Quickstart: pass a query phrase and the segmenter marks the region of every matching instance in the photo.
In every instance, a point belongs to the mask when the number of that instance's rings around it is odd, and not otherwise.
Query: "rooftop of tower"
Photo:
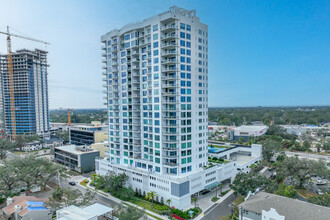
[[[114,32],[117,32],[125,28],[136,25],[141,24],[156,17],[157,17],[171,13],[174,15],[179,15],[188,17],[193,19],[197,19],[199,22],[199,18],[196,15],[196,10],[189,10],[182,8],[180,8],[176,6],[172,6],[166,11],[150,17],[144,19],[139,21],[129,23],[129,24],[123,26],[122,28],[118,29],[117,28],[112,30],[106,34],[104,35],[107,35]],[[176,16],[172,16],[174,17]]]

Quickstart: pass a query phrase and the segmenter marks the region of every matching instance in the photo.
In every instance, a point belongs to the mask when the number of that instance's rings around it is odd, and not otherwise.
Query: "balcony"
[[[170,33],[172,34],[166,34],[160,38],[162,39],[160,40],[166,40],[175,39],[179,37],[174,33]]]
[[[166,150],[170,150],[175,151],[179,149],[175,147],[173,148],[174,147],[163,146],[162,149]]]
[[[181,110],[178,108],[177,108],[166,107],[161,109],[165,112],[177,112]]]
[[[163,142],[166,143],[177,143],[179,140],[175,138],[176,139],[163,139]]]
[[[164,158],[174,158],[175,159],[179,157],[178,155],[163,155]]]
[[[180,164],[176,162],[177,163],[171,162],[164,162],[163,165],[174,167],[172,166],[177,166]]]
[[[165,88],[176,88],[180,87],[179,84],[173,83],[166,83],[162,84],[162,87]]]
[[[169,24],[171,25],[166,25],[160,29],[163,31],[172,31],[178,29],[178,26],[174,24]]]
[[[175,55],[179,53],[175,50],[166,50],[168,51],[163,51],[162,54],[162,56]]]
[[[163,44],[162,43],[162,48],[174,48],[179,45],[175,42],[168,42]]]
[[[180,116],[174,116],[166,115],[162,117],[165,119],[176,119]],[[167,132],[166,134],[168,134]],[[176,133],[177,133],[177,132],[176,131]],[[165,134],[165,133],[164,132],[164,134]]]
[[[177,128],[180,126],[178,123],[174,124],[170,123],[164,123],[163,125],[164,127]],[[171,143],[173,143],[172,141]]]
[[[160,62],[163,64],[176,64],[177,62],[178,61],[174,58],[170,58],[172,59],[164,59]]]
[[[163,92],[162,94],[165,96],[175,96],[179,95],[179,92],[174,91],[172,92]]]
[[[162,104],[177,104],[180,102],[177,100],[162,100]]]
[[[168,67],[162,68],[162,72],[175,72],[179,69],[176,68],[176,66],[170,66],[172,67]]]

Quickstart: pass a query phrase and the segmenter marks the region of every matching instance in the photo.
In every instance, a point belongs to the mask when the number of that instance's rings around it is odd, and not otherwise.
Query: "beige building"
[[[100,153],[100,157],[104,157],[106,156],[106,152],[110,151],[109,150],[108,141],[103,142],[99,143],[91,144],[91,148],[95,150],[98,150]]]

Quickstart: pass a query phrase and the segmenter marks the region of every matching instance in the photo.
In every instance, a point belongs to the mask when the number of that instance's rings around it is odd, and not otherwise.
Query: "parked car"
[[[70,183],[69,181],[69,185],[74,186],[77,184],[73,181],[71,181]]]
[[[325,185],[326,183],[326,181],[321,179],[322,180],[317,180],[316,184],[319,185]]]
[[[317,194],[319,195],[323,195],[325,194],[321,191],[323,190],[317,189]]]

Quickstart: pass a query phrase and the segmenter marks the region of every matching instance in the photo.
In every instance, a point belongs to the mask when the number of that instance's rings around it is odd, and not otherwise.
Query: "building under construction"
[[[8,55],[0,55],[0,78],[1,82],[0,89],[1,94],[0,96],[2,104],[0,104],[1,109],[0,112],[3,117],[6,131],[8,135],[12,134],[14,126],[17,134],[37,134],[45,137],[49,135],[49,122],[48,99],[48,83],[47,70],[48,66],[47,61],[47,52],[42,50],[36,49],[33,51],[25,49],[22,49],[12,53],[13,77],[13,87],[15,108],[14,109],[15,114],[13,116],[12,113],[10,91],[10,83],[8,67]],[[13,126],[13,120],[15,121]]]

